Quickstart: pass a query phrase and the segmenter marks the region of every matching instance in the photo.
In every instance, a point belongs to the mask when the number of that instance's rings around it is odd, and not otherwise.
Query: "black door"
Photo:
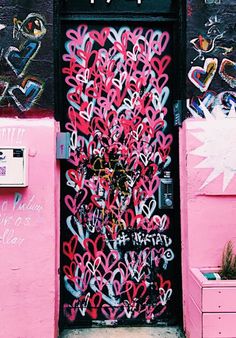
[[[136,13],[132,18],[113,15],[112,21],[102,15],[81,19],[76,16],[63,17],[61,21],[61,115],[62,129],[70,133],[71,157],[62,166],[61,261],[61,328],[69,327],[88,326],[94,324],[137,324],[172,323],[177,320],[181,311],[180,250],[179,210],[178,201],[178,141],[174,127],[172,107],[176,74],[174,49],[176,42],[174,35],[175,22],[154,20],[146,15],[138,22]]]

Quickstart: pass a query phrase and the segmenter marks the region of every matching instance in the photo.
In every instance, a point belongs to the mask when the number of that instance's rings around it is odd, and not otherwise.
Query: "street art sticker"
[[[63,252],[63,264],[62,269],[64,289],[66,300],[62,305],[64,317],[68,323],[79,325],[83,322],[100,321],[106,320],[110,323],[129,320],[143,320],[147,323],[154,322],[169,312],[168,305],[171,301],[174,291],[168,271],[175,258],[173,247],[173,241],[168,232],[172,226],[170,218],[167,214],[158,212],[156,195],[160,181],[160,176],[171,164],[171,145],[174,137],[168,132],[167,116],[168,112],[167,105],[170,95],[168,70],[172,60],[168,52],[170,36],[168,32],[150,29],[122,27],[117,29],[113,27],[105,27],[99,30],[81,24],[75,29],[67,29],[66,37],[63,72],[67,90],[68,112],[68,121],[65,126],[71,137],[71,154],[65,174],[65,182],[69,190],[64,199],[67,216],[62,231],[65,236],[62,244]]]
[[[34,13],[30,13],[22,22],[16,18],[13,19],[14,26],[13,31],[13,45],[5,49],[1,49],[0,63],[4,70],[0,78],[0,104],[3,99],[8,106],[14,104],[22,112],[29,110],[35,104],[42,94],[43,88],[43,82],[36,77],[29,74],[27,74],[29,66],[38,53],[41,46],[41,40],[46,33],[45,20],[41,15]],[[1,25],[0,29],[6,28],[5,25]],[[12,70],[13,74],[9,71]]]

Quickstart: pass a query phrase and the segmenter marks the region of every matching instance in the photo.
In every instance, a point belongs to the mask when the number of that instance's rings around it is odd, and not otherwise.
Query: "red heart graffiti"
[[[150,180],[144,181],[145,180],[141,179],[142,188],[143,186],[146,196],[147,197],[152,197],[153,195],[157,190],[159,186],[160,182],[160,180],[158,176],[152,176],[154,177]]]
[[[96,288],[104,294],[105,293],[107,293],[107,291],[106,287],[109,283],[111,279],[113,273],[114,272],[110,271],[105,274],[101,272],[97,269],[94,273],[95,283],[94,283]],[[104,293],[104,288],[106,289]]]
[[[120,295],[125,293],[128,290],[132,288],[132,284],[127,282],[123,283],[122,283],[119,281],[115,279],[114,279],[112,283],[114,292],[115,292],[115,296],[120,296]],[[127,284],[127,288],[126,286]]]
[[[154,263],[156,267],[158,267],[161,259],[165,251],[165,250],[163,247],[158,250],[156,248],[152,248],[151,251],[151,258]]]
[[[78,299],[75,299],[72,304],[73,305],[68,304],[64,304],[63,307],[63,311],[66,317],[70,322],[74,322],[76,318],[78,311],[78,307],[75,306],[79,303]]]
[[[82,132],[82,133],[88,135],[89,133],[89,122],[81,117],[79,113],[75,111],[75,110],[71,105],[68,110],[68,117],[70,121],[71,121],[74,126],[75,124],[76,130],[78,130]]]
[[[122,318],[124,314],[124,310],[120,313],[122,307],[120,306],[113,307],[107,304],[103,304],[102,308],[102,312],[105,317],[110,320],[116,320]]]
[[[80,59],[86,61],[81,63],[87,68],[88,63],[90,58],[92,54],[97,54],[97,52],[95,51],[92,52],[92,43],[91,41],[87,41],[86,45],[85,45],[84,49],[78,49],[78,45],[76,45],[76,54]]]
[[[160,274],[158,274],[156,275],[157,279],[155,283],[156,289],[157,290],[159,290],[159,288],[166,290],[170,289],[171,287],[171,281],[169,280],[165,280],[164,282],[164,279],[162,275]]]
[[[77,264],[82,272],[84,272],[87,268],[87,261],[88,263],[91,259],[91,257],[90,253],[86,252],[82,255],[81,255],[77,253],[74,255],[74,259]]]
[[[104,204],[105,204],[104,202],[104,198],[99,195],[95,194],[94,193],[91,197],[91,200],[94,205],[99,208],[103,208]]]
[[[140,282],[138,286],[132,281],[128,281],[126,284],[125,289],[128,300],[130,304],[132,303],[135,298],[139,299],[139,300],[143,298],[147,290],[147,286],[146,286],[145,282]],[[132,285],[132,287],[129,286]]]
[[[90,302],[90,307],[87,307],[86,312],[89,316],[90,318],[95,319],[97,318],[97,314],[101,304],[102,300],[102,296],[101,292],[96,292],[90,299],[89,304]]]
[[[158,230],[160,232],[167,230],[169,227],[170,222],[170,218],[166,215],[165,214],[161,216],[157,215],[154,215],[151,220],[151,223],[153,230]]]
[[[161,55],[165,50],[168,44],[170,37],[168,32],[166,30],[164,33],[163,31],[161,35],[158,40],[159,41],[154,41],[151,43],[151,47],[152,51],[159,55]]]
[[[99,99],[102,95],[101,96],[102,92],[102,87],[95,84],[92,84],[87,87],[86,87],[85,91],[85,95],[89,98],[92,98]]]
[[[161,301],[158,301],[154,306],[152,305],[146,305],[145,310],[145,317],[148,322],[153,321],[155,318],[159,317],[166,311],[167,307],[162,305]]]
[[[78,187],[79,188],[83,187],[82,186],[83,178],[83,173],[76,171],[78,170],[73,169],[69,169],[68,171],[68,175],[72,182],[73,181]]]
[[[158,150],[160,154],[162,161],[165,161],[170,152],[170,147],[173,141],[173,137],[171,134],[165,135],[163,132],[159,131],[156,133],[156,137],[158,144],[159,142],[159,146]]]
[[[135,186],[133,189],[132,194],[133,198],[133,202],[134,206],[137,206],[138,205],[145,199],[146,195],[146,191],[145,191],[141,189],[140,190],[140,186]]]
[[[130,273],[127,266],[122,262],[119,262],[118,265],[118,270],[122,279],[120,280],[124,283],[129,280],[130,276]]]
[[[80,105],[81,101],[81,94],[79,89],[78,93],[76,89],[75,92],[71,92],[67,93],[67,99],[71,105],[72,104],[75,103],[76,105]]]
[[[107,272],[112,271],[112,270],[117,263],[119,259],[119,255],[118,251],[114,250],[111,250],[107,257],[102,251],[100,254],[101,261],[101,265],[103,268],[105,272]]]
[[[74,285],[75,284],[77,289],[82,291],[83,292],[87,290],[89,283],[91,279],[91,275],[92,275],[91,271],[89,269],[84,273],[81,272],[81,275],[76,278],[76,281],[74,281]]]
[[[117,104],[116,99],[117,101],[118,96],[119,96],[116,90],[117,89],[112,89],[108,92],[107,96],[103,96],[99,97],[97,102],[100,107],[108,110],[112,109],[112,106],[114,102]]]
[[[107,39],[110,33],[110,28],[106,27],[105,28],[104,27],[100,33],[98,31],[94,30],[90,32],[89,31],[89,36],[95,41],[102,46],[104,46]]]
[[[154,86],[157,91],[158,94],[160,95],[163,89],[168,82],[169,78],[167,74],[164,74],[160,75],[157,79],[155,78],[151,78],[150,83]]]
[[[146,110],[146,114],[149,124],[157,131],[163,128],[165,123],[163,119],[164,117],[167,113],[167,108],[165,107],[163,107],[161,111],[159,110],[157,110],[151,107],[148,107]],[[160,117],[162,113],[162,118],[160,118]]]
[[[136,215],[133,210],[134,209],[127,209],[125,215],[125,220],[126,226],[127,228],[138,229],[140,225],[140,221],[144,218],[142,214],[138,214]]]
[[[88,29],[88,26],[84,24],[77,26],[77,30],[70,29],[66,31],[66,36],[73,41],[74,41],[79,45],[81,45],[83,42],[83,40]]]
[[[80,161],[80,157],[79,159],[77,151],[71,151],[70,154],[70,158],[67,160],[75,166],[78,167]]]
[[[65,265],[64,267],[63,265],[63,271],[68,278],[69,279],[73,281],[77,280],[76,279],[75,274],[77,266],[75,262],[73,262],[75,261],[71,262],[69,266]]]
[[[71,197],[70,195],[66,195],[64,199],[64,201],[67,207],[74,216],[76,213],[77,208],[76,203],[76,199]]]
[[[100,234],[95,240],[89,239],[91,238],[86,238],[83,243],[84,247],[87,252],[91,254],[92,257],[96,259],[99,255],[100,252],[103,252],[105,245],[105,238],[104,236]]]
[[[71,261],[72,260],[73,260],[76,249],[78,242],[78,237],[79,236],[76,235],[72,236],[72,237],[69,242],[64,242],[63,245],[63,253],[69,257]]]
[[[143,28],[142,27],[138,27],[133,30],[133,32],[129,30],[122,34],[126,34],[126,35],[128,39],[129,40],[135,45],[141,36],[143,32]]]
[[[158,170],[158,168],[157,164],[153,163],[151,164],[147,167],[142,170],[141,173],[140,177],[142,177],[144,181],[150,180],[151,178],[152,177],[157,174]]]
[[[163,148],[159,147],[158,150],[158,151],[163,162],[165,162],[165,161],[169,155],[170,154],[170,150],[172,149],[168,148]]]
[[[122,42],[124,43],[121,42],[121,43],[117,41],[115,42],[114,43],[114,49],[115,49],[122,54],[122,55],[124,59],[125,61],[127,57],[126,52],[127,54],[127,41]]]
[[[151,63],[152,67],[157,74],[158,76],[162,75],[165,71],[167,67],[171,61],[171,57],[168,55],[166,55],[161,58],[155,57],[154,56],[151,60]]]

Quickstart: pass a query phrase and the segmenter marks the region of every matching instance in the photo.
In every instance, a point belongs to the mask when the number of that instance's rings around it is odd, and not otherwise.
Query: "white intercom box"
[[[26,187],[28,184],[28,156],[26,147],[9,147],[0,147],[0,187]]]

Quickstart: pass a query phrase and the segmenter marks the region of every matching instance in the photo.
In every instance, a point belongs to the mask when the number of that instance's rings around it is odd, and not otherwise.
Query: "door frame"
[[[60,0],[56,0],[54,3],[55,14],[55,24],[54,35],[56,38],[55,49],[55,93],[61,93],[62,76],[60,74],[62,63],[61,57],[62,53],[60,40],[61,36],[61,29],[62,21],[67,20],[81,22],[89,22],[87,23],[112,21],[116,23],[129,22],[136,23],[141,22],[158,24],[158,22],[163,23],[168,23],[172,25],[173,39],[173,45],[179,48],[173,48],[173,55],[172,55],[176,65],[173,69],[174,73],[174,77],[178,79],[178,86],[173,86],[172,89],[173,93],[172,96],[173,100],[181,100],[183,111],[185,106],[186,80],[185,82],[186,66],[186,6],[185,1],[179,0],[179,10],[176,16],[170,15],[164,15],[142,14],[138,15],[137,13],[119,14],[114,13],[110,14],[86,14],[79,13],[75,15],[60,15]],[[181,229],[181,225],[180,221],[181,217],[180,202],[180,186],[179,181],[175,183],[175,207],[177,204],[178,213],[178,217],[177,221],[179,238],[177,240],[179,244],[179,249],[177,262],[179,265],[179,270],[181,274],[179,281],[182,285],[182,270]],[[176,167],[178,167],[178,178],[180,178],[179,157],[179,131],[178,127],[173,128],[174,146],[172,146],[175,153]],[[62,95],[55,94],[55,118],[60,121],[61,125],[65,122],[62,109]],[[183,304],[178,317],[180,325],[183,325]],[[59,328],[61,332],[64,328],[60,325],[61,307],[60,305],[59,314]],[[59,257],[61,257],[62,249],[62,241],[60,238]],[[62,176],[63,170],[63,164],[61,165],[61,182],[63,182]],[[61,278],[59,277],[60,288],[61,290]],[[181,288],[180,287],[182,301],[182,287]],[[62,193],[62,183],[61,185],[61,195]],[[61,214],[60,216],[60,225],[61,223]],[[61,291],[58,297],[60,298]],[[59,269],[59,274],[60,276],[60,267]]]

